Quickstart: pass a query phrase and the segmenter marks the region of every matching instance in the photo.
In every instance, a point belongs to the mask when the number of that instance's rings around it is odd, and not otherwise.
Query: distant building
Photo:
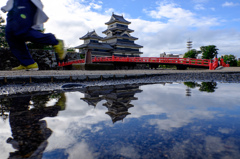
[[[183,58],[183,55],[181,54],[175,54],[167,53],[163,52],[165,53],[160,54],[160,57],[165,57],[170,58],[168,57],[177,58]]]
[[[188,40],[187,43],[187,48],[189,52],[192,48],[192,41]]]
[[[81,45],[74,48],[79,49],[80,54],[85,54],[88,49],[92,49],[92,56],[110,56],[115,55],[113,56],[134,57],[138,57],[143,53],[139,50],[144,47],[135,43],[135,41],[139,39],[137,38],[132,36],[129,34],[135,31],[130,29],[129,30],[128,25],[132,23],[128,21],[123,18],[123,16],[112,14],[112,16],[110,20],[106,23],[105,24],[109,27],[104,31],[102,33],[106,34],[106,37],[99,37],[95,31],[87,33],[87,34],[79,39],[84,40],[84,44]]]

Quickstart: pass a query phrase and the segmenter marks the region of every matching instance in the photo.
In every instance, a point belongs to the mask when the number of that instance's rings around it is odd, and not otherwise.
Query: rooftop
[[[104,24],[109,25],[113,23],[118,22],[126,24],[130,24],[132,23],[128,21],[123,18],[123,16],[115,15],[113,12],[111,19],[109,20],[110,21]]]
[[[88,32],[87,34],[80,38],[81,40],[90,39],[95,39],[100,40],[103,38],[99,36],[98,36],[96,32],[95,31],[95,30],[91,32]]]
[[[83,48],[96,49],[102,49],[109,50],[113,49],[109,44],[103,43],[90,43],[86,44],[83,44],[76,47],[74,48],[79,49]]]
[[[109,31],[119,30],[122,31],[128,31],[129,33],[134,32],[134,30],[127,28],[121,27],[117,26],[119,27],[116,27],[104,30],[102,33],[107,33]]]

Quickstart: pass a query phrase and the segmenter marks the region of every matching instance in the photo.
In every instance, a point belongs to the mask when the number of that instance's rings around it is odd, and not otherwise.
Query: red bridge
[[[92,59],[92,63],[113,63],[114,65],[121,66],[127,66],[131,68],[131,66],[135,66],[137,64],[146,64],[150,66],[148,67],[154,68],[158,68],[159,65],[176,65],[178,69],[185,69],[188,67],[199,67],[208,68],[211,70],[215,70],[218,66],[229,67],[229,65],[224,63],[223,59],[220,60],[220,64],[218,61],[218,58],[213,59],[215,60],[203,59],[183,58],[176,58],[156,57],[118,57],[113,56],[109,57],[95,57]],[[81,59],[80,60],[76,60],[65,62],[59,63],[59,66],[65,66],[80,63],[85,63],[85,60]]]

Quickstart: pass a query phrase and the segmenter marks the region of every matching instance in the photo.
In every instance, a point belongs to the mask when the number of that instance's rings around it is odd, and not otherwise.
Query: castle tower
[[[108,29],[102,32],[103,33],[107,35],[106,37],[101,40],[104,43],[110,44],[113,48],[112,53],[115,56],[121,56],[138,57],[143,53],[138,50],[141,48],[143,48],[143,46],[136,44],[135,43],[136,40],[138,40],[138,38],[132,36],[129,34],[135,31],[130,29],[129,30],[128,25],[132,23],[128,21],[123,18],[123,16],[115,15],[113,12],[111,19],[106,23],[104,24],[108,25]]]
[[[95,31],[89,32],[87,34],[80,38],[80,40],[84,40],[84,42],[85,43],[74,48],[79,49],[80,54],[86,54],[87,50],[91,49],[91,52],[92,56],[110,56],[115,55],[113,56],[134,57],[138,57],[143,53],[139,50],[144,47],[135,43],[135,41],[139,39],[137,38],[132,36],[129,34],[135,31],[130,29],[129,30],[128,25],[132,23],[128,21],[123,18],[123,16],[112,14],[111,19],[106,23],[105,23],[108,27],[105,31],[101,32],[107,36],[105,38],[99,37]]]
[[[84,40],[84,44],[80,45],[74,48],[79,49],[80,54],[84,54],[85,55],[88,49],[91,49],[91,52],[92,56],[111,56],[110,50],[114,49],[110,46],[110,45],[98,42],[103,39],[102,37],[98,36],[96,32],[95,31],[89,32],[87,34],[80,38],[80,40]]]

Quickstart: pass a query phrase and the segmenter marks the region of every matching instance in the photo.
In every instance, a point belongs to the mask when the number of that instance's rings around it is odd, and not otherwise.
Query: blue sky
[[[150,0],[146,1],[142,0],[105,0],[100,3],[105,10],[102,10],[99,12],[104,13],[108,9],[113,8],[115,12],[122,14],[126,14],[132,18],[139,18],[144,20],[153,21],[157,21],[166,22],[171,19],[167,17],[161,16],[163,17],[156,17],[149,15],[149,12],[158,10],[160,6],[165,6],[173,4],[172,7],[184,10],[186,12],[191,12],[195,18],[199,18],[203,17],[210,18],[216,18],[218,21],[218,25],[210,27],[213,29],[219,29],[230,28],[240,30],[240,16],[239,18],[240,10],[239,12],[240,6],[240,1],[238,0],[233,1],[219,0],[218,1],[214,0],[194,0],[184,1],[168,0],[162,1]]]
[[[50,0],[42,0],[44,6],[44,10],[49,17],[49,21],[45,24],[46,32],[52,32],[59,38],[64,39],[67,47],[73,47],[84,43],[78,39],[83,36],[89,31],[96,30],[98,35],[104,37],[102,33],[107,27],[105,24],[110,18],[113,12],[116,14],[123,15],[127,20],[132,22],[128,27],[136,31],[130,35],[140,38],[135,43],[145,46],[141,51],[145,53],[141,56],[151,56],[158,57],[160,53],[166,52],[176,54],[183,54],[187,51],[186,47],[186,43],[189,39],[193,41],[193,49],[199,50],[200,46],[216,45],[219,50],[219,55],[232,54],[240,58],[240,0],[190,0],[186,1],[180,0]],[[0,6],[3,6],[7,0],[0,0]],[[1,16],[6,17],[2,12]]]

